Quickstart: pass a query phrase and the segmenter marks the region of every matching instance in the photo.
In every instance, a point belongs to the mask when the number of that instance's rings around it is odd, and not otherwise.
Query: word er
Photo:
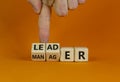
[[[69,62],[75,62],[73,61],[77,62],[88,61],[88,48],[84,47],[61,47],[60,49],[60,44],[58,43],[34,43],[32,44],[31,55],[31,59],[34,61],[54,61]]]

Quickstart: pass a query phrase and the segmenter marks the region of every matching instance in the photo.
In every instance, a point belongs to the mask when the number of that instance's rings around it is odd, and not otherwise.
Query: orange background
[[[50,42],[58,42],[63,46],[84,46],[89,48],[89,62],[83,63],[74,63],[52,62],[54,63],[46,62],[34,62],[30,60],[30,56],[31,44],[34,42],[39,42],[38,33],[38,26],[37,22],[38,20],[38,16],[33,12],[32,7],[28,4],[26,0],[2,0],[0,3],[0,81],[3,82],[48,82],[46,81],[53,82],[72,82],[76,81],[81,82],[112,82],[116,81],[119,82],[120,80],[120,22],[120,0],[87,0],[86,4],[82,5],[80,5],[77,9],[73,11],[69,11],[69,15],[66,17],[57,17],[53,10],[52,14],[50,36]]]

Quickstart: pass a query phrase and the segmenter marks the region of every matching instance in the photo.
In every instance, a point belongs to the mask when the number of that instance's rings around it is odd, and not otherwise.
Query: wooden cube
[[[45,43],[33,43],[32,46],[31,53],[31,57],[33,61],[45,61]]]
[[[46,43],[46,60],[49,61],[59,61],[60,59],[60,44],[58,43]]]
[[[74,48],[72,47],[62,47],[61,50],[61,54],[60,61],[66,61],[64,62],[68,61],[71,62],[69,61],[74,61]]]
[[[88,48],[84,47],[75,47],[75,62],[88,61]]]

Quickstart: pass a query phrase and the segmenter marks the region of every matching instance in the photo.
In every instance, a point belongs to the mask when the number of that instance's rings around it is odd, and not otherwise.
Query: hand
[[[44,43],[48,42],[49,34],[50,20],[51,11],[51,7],[53,6],[57,15],[62,16],[66,16],[68,12],[68,9],[73,9],[77,8],[79,3],[81,4],[85,2],[85,0],[28,0],[32,5],[34,10],[38,15],[39,13],[39,23],[38,21],[40,31],[39,32],[41,42],[45,42]]]

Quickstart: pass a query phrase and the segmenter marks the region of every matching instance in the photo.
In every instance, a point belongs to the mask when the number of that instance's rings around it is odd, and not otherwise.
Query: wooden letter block
[[[32,47],[31,54],[32,52],[31,57],[34,62],[35,61],[45,61],[45,43],[34,43],[33,42]]]
[[[49,61],[59,61],[60,59],[60,47],[59,43],[46,43],[46,60]]]
[[[84,47],[76,47],[75,50],[75,62],[88,61],[88,48]]]
[[[60,61],[66,61],[64,62],[69,61],[74,61],[74,48],[70,47],[62,47],[61,50],[61,54]]]

